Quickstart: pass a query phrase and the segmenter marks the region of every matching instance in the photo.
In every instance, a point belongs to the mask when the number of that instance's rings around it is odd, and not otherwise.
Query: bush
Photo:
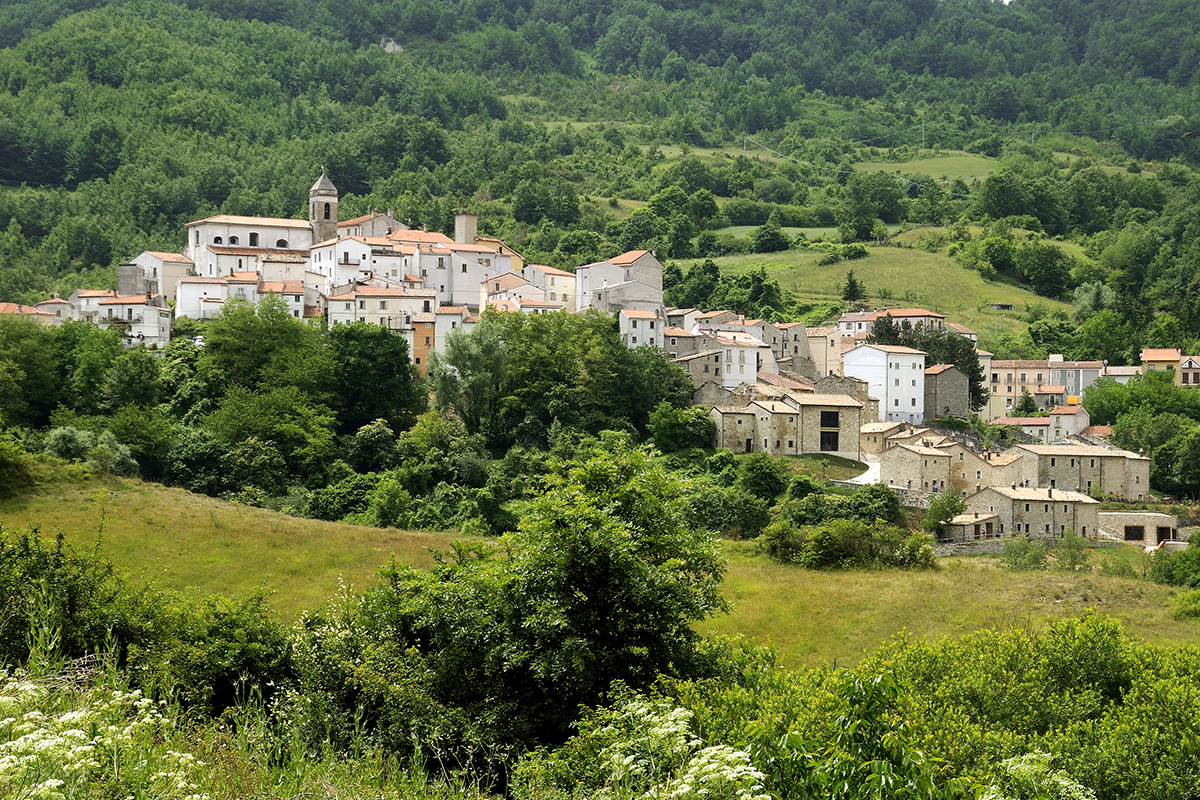
[[[1200,590],[1193,590],[1179,595],[1174,598],[1172,605],[1172,616],[1176,619],[1200,619]]]
[[[18,444],[5,438],[0,437],[0,497],[12,496],[18,493],[32,482],[32,475],[29,464],[29,458]]]
[[[770,512],[768,502],[739,486],[721,486],[703,480],[690,487],[684,497],[683,519],[688,526],[698,530],[710,530],[720,535],[733,538],[754,538],[770,520]]]
[[[1054,567],[1057,571],[1076,572],[1090,572],[1092,555],[1090,544],[1086,538],[1077,535],[1072,531],[1067,531],[1063,538],[1053,547]]]
[[[1030,571],[1045,570],[1048,565],[1047,561],[1049,549],[1045,543],[1017,535],[1005,538],[1000,556],[1001,565],[1006,569],[1013,571]]]
[[[838,569],[892,567],[918,569],[937,569],[937,564],[930,537],[888,524],[879,519],[869,524],[858,519],[831,519],[823,525],[799,527],[784,519],[778,519],[771,523],[757,539],[760,549],[772,559],[781,563],[797,563],[809,569]]]
[[[1153,582],[1189,588],[1200,588],[1200,547],[1190,547],[1181,551],[1167,551],[1161,550],[1155,553],[1150,563],[1147,578]]]

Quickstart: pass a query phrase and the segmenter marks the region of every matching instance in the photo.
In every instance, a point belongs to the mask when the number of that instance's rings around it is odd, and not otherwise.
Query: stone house
[[[1047,488],[1015,487],[1011,486],[987,487],[966,499],[967,513],[996,514],[999,535],[1024,534],[1032,538],[1053,539],[1060,538],[1069,530],[1081,536],[1096,536],[1099,529],[1098,522],[1099,501],[1080,493]]]
[[[885,449],[880,456],[880,478],[882,482],[894,487],[932,492],[944,492],[952,489],[950,483],[952,472],[952,454],[941,449],[921,443],[909,444],[899,444]]]
[[[887,439],[891,436],[899,433],[912,427],[910,423],[898,421],[889,422],[867,422],[860,427],[860,448],[864,453],[878,456],[883,452]]]
[[[925,393],[924,406],[926,415],[935,418],[955,417],[965,419],[970,416],[969,377],[954,365],[939,364],[925,369]]]
[[[1001,538],[1000,529],[1001,523],[999,515],[994,513],[986,513],[972,512],[957,515],[948,522],[944,531],[938,538],[940,542],[957,542],[980,541],[990,539]]]
[[[695,387],[699,388],[708,383],[715,383],[719,386],[725,387],[722,376],[723,358],[724,351],[720,349],[708,349],[676,357],[672,362],[687,371]]]
[[[1053,440],[1051,433],[1051,422],[1049,417],[1001,417],[993,420],[991,424],[1009,426],[1017,428],[1034,439],[1043,442],[1048,442]]]
[[[717,425],[717,445],[738,452],[766,452],[777,455],[825,453],[855,460],[860,459],[858,436],[861,420],[861,404],[845,395],[821,395],[813,393],[792,393],[779,400],[755,400],[747,406],[717,406],[710,411]]]
[[[1090,494],[1105,494],[1139,502],[1149,495],[1150,459],[1132,452],[1091,445],[1069,444],[1052,445],[1035,444],[1031,445],[1018,445],[1013,449],[1028,453],[1031,457],[1022,459],[1019,471],[1020,479],[1034,486],[1065,490],[1072,490]]]

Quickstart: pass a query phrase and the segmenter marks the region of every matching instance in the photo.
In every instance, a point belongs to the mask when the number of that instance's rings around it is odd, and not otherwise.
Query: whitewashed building
[[[925,352],[913,348],[892,345],[862,344],[845,353],[843,357],[843,374],[867,382],[869,395],[879,400],[879,421],[901,421],[919,424],[924,421],[924,404]]]

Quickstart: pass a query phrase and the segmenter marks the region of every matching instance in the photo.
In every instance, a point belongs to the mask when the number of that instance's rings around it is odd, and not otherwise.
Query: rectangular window
[[[365,311],[365,300],[359,300],[359,309],[364,309]]]
[[[839,412],[835,410],[831,411],[822,410],[821,413],[820,425],[824,428],[838,428],[840,425]],[[789,417],[789,422],[792,420]]]
[[[821,431],[820,436],[820,450],[823,452],[835,452],[839,450],[839,435],[837,431]]]
[[[379,305],[380,310],[386,310],[387,308],[387,301],[385,300],[380,300]]]

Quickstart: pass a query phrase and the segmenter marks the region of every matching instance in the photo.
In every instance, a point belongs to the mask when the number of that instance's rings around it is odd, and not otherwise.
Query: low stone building
[[[1098,528],[1101,535],[1122,541],[1153,547],[1165,542],[1179,540],[1178,519],[1175,515],[1141,510],[1135,511],[1111,511],[1099,513]]]
[[[869,422],[863,425],[860,430],[860,447],[864,453],[878,456],[883,452],[888,438],[907,430],[913,426],[909,423],[900,421],[890,422]]]
[[[986,513],[972,512],[957,515],[948,522],[943,533],[938,537],[938,541],[942,543],[952,542],[959,543],[1001,538],[1000,528],[1001,522],[999,515],[995,513]]]
[[[967,513],[995,514],[998,530],[993,530],[1000,535],[1023,534],[1033,538],[1052,539],[1061,538],[1068,530],[1085,537],[1097,535],[1099,501],[1076,492],[1015,486],[1004,487],[987,487],[966,499]]]

